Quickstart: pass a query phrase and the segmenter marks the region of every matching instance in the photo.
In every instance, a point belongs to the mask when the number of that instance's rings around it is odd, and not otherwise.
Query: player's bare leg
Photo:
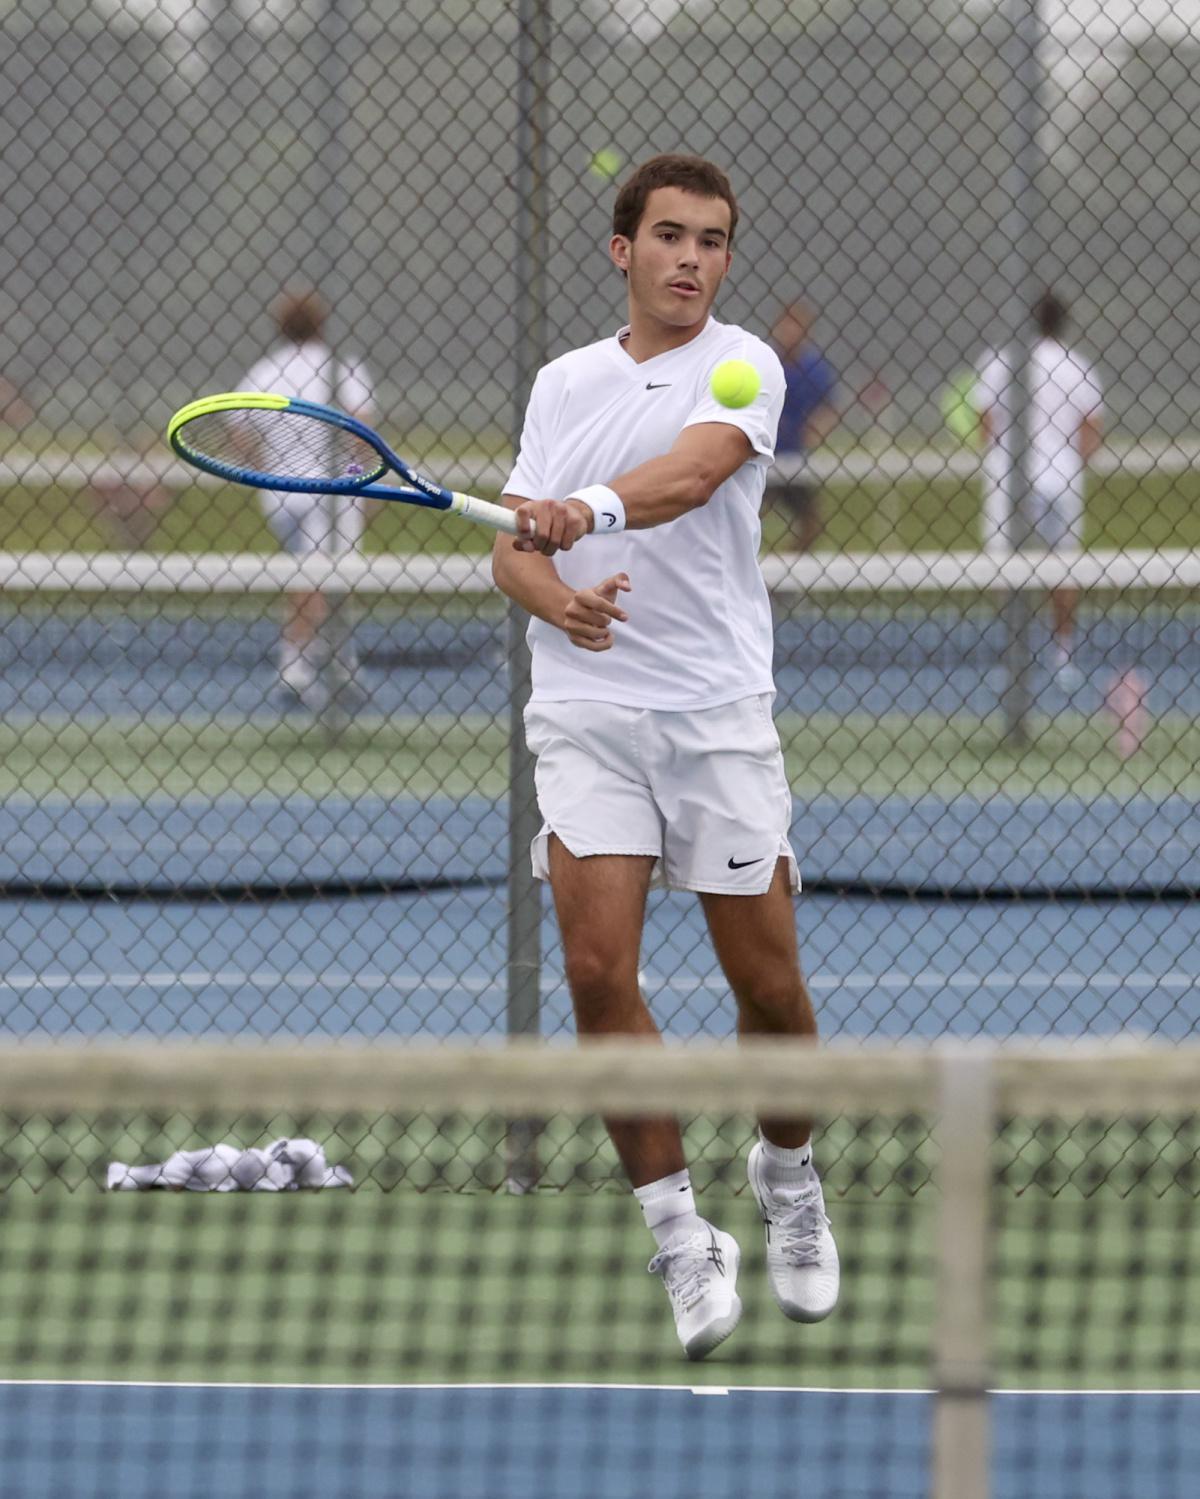
[[[287,595],[286,610],[283,632],[285,638],[302,650],[310,644],[319,633],[328,615],[328,603],[324,594],[320,591],[291,593]]]
[[[1063,686],[1070,687],[1078,685],[1078,674],[1072,662],[1076,613],[1079,595],[1078,589],[1070,587],[1061,587],[1051,591],[1052,627],[1055,650],[1055,665]]]
[[[578,1033],[582,1036],[630,1036],[658,1042],[661,1036],[640,992],[638,970],[646,901],[653,862],[651,857],[603,855],[577,858],[552,834],[549,847],[550,880],[563,945],[567,981],[572,1000]],[[604,1120],[631,1184],[637,1188],[686,1168],[678,1123],[672,1116],[639,1120]]]
[[[678,1123],[673,1116],[654,1116],[638,1120],[604,1120],[659,1248],[648,1268],[661,1276],[671,1302],[677,1333],[689,1359],[702,1359],[734,1331],[742,1313],[735,1287],[740,1256],[737,1241],[697,1216]],[[656,1043],[661,1037],[639,989],[638,966],[647,892],[654,860],[647,856],[599,855],[576,859],[554,835],[550,838],[549,873],[564,949],[566,973],[580,1036],[628,1035]]]
[[[816,1039],[818,1031],[814,1010],[801,972],[787,862],[780,859],[771,886],[763,896],[704,894],[701,898],[715,951],[738,1006],[739,1035],[784,1036]],[[759,1121],[765,1135],[783,1148],[798,1149],[807,1145],[811,1134],[811,1121],[773,1118]]]
[[[766,1225],[768,1269],[775,1299],[787,1316],[802,1323],[821,1320],[833,1310],[839,1293],[839,1262],[811,1152],[811,1121],[790,1117],[761,1118],[760,1138],[751,1151],[747,1170]],[[816,1039],[817,1027],[811,1001],[801,973],[786,859],[779,859],[770,889],[762,896],[704,895],[702,901],[717,955],[737,1001],[739,1034]]]
[[[284,687],[299,702],[304,701],[317,679],[320,665],[318,657],[320,633],[328,614],[328,603],[321,591],[289,592],[285,597],[280,653],[280,676]]]
[[[1055,636],[1065,645],[1069,646],[1073,637],[1075,616],[1080,591],[1076,588],[1062,587],[1053,590],[1051,596],[1053,612],[1053,626]]]

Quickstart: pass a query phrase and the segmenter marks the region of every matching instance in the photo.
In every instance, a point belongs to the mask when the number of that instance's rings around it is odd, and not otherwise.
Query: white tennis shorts
[[[1035,490],[1032,499],[1030,519],[1034,537],[1042,547],[1059,554],[1072,555],[1081,550],[1084,518],[1082,495],[1074,489],[1065,489],[1057,493]],[[986,552],[1005,555],[1012,550],[1011,531],[1007,524],[1008,504],[1003,472],[992,473],[985,462],[984,471],[983,545]]]
[[[1055,553],[1072,555],[1081,550],[1083,531],[1083,504],[1082,495],[1070,489],[1054,493],[1035,490],[1033,496],[1032,517],[1034,533],[1041,544]]]
[[[331,496],[260,491],[260,498],[266,520],[283,550],[291,555],[300,556],[321,552],[337,556],[356,548],[363,534],[366,512],[365,501],[355,496]]]
[[[793,807],[779,740],[770,712],[770,693],[711,708],[686,712],[649,710],[588,701],[530,703],[525,710],[526,740],[536,759],[536,790],[544,825],[530,847],[535,877],[549,878],[548,841],[553,832],[573,855],[649,855],[655,859],[650,887],[725,894],[762,895],[770,887],[779,857],[787,858],[792,891],[800,890],[799,870],[788,837]]]

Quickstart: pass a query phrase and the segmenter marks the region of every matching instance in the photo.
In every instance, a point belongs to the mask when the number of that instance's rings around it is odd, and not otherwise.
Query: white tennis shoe
[[[782,1312],[793,1321],[812,1323],[825,1319],[835,1308],[839,1295],[840,1269],[838,1254],[825,1208],[822,1190],[815,1169],[805,1184],[785,1191],[772,1190],[764,1179],[762,1146],[756,1142],[748,1158],[748,1178],[759,1204],[766,1231],[768,1273],[773,1293]]]
[[[649,1273],[661,1275],[671,1301],[677,1333],[689,1360],[701,1360],[725,1340],[737,1326],[743,1310],[735,1289],[741,1253],[735,1238],[705,1223],[703,1231],[672,1242],[657,1253],[648,1266]]]

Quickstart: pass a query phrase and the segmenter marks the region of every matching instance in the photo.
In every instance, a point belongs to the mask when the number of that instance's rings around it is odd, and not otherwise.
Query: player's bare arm
[[[686,427],[668,453],[643,463],[607,485],[619,498],[625,512],[624,529],[646,529],[666,523],[707,503],[716,489],[751,458],[753,449],[743,430],[720,421]],[[569,548],[597,528],[594,507],[580,499],[522,501],[516,507],[521,530],[511,545],[518,552],[552,554]]]
[[[1080,423],[1077,440],[1079,454],[1085,463],[1090,462],[1101,448],[1103,439],[1099,416],[1094,414],[1087,417]]]
[[[614,642],[611,625],[627,621],[628,616],[617,602],[618,593],[630,591],[632,586],[627,574],[618,573],[590,588],[577,591],[566,608],[563,627],[572,644],[579,648],[595,652],[610,650]]]
[[[804,439],[807,448],[812,449],[821,445],[829,436],[838,423],[838,413],[832,404],[826,403],[816,409],[809,418],[805,426]]]
[[[619,593],[631,591],[631,584],[627,574],[619,573],[588,588],[575,590],[563,582],[549,558],[536,551],[517,555],[509,545],[493,547],[493,577],[498,587],[529,613],[564,631],[573,645],[588,651],[606,651],[613,645],[612,624],[625,622],[628,616],[616,601]],[[527,503],[514,496],[505,496],[505,503],[515,509]]]

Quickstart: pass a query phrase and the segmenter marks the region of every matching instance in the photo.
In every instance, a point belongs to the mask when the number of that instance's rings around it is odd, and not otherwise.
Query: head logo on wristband
[[[595,484],[573,492],[565,498],[579,501],[589,507],[593,514],[593,535],[614,534],[624,529],[626,522],[625,510],[621,500],[614,490],[603,484]]]

